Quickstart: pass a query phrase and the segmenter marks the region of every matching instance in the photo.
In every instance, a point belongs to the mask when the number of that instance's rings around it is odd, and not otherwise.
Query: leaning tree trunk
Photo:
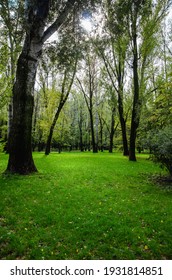
[[[53,134],[56,123],[59,117],[61,111],[65,102],[62,102],[59,106],[57,110],[52,123],[50,129],[46,144],[45,155],[49,155],[50,154],[51,144]]]
[[[34,99],[33,94],[36,72],[37,71],[38,59],[41,53],[42,47],[42,43],[40,39],[43,33],[44,29],[44,24],[42,20],[35,20],[27,33],[21,55],[18,60],[17,66],[16,79],[13,89],[13,116],[11,128],[9,136],[9,159],[7,169],[7,171],[12,173],[27,174],[37,171],[32,156],[32,147],[31,143],[32,131],[32,119],[34,104]]]

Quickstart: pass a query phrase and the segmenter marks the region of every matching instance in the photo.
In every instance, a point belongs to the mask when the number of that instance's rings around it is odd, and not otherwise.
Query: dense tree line
[[[37,171],[31,154],[33,150],[44,151],[47,156],[50,152],[51,148],[56,151],[77,149],[81,151],[90,150],[97,152],[106,149],[112,152],[114,148],[119,150],[132,161],[136,161],[136,150],[140,152],[144,149],[151,149],[151,136],[159,129],[169,126],[172,118],[172,79],[171,24],[170,19],[171,1],[115,0],[89,1],[70,0],[57,2],[57,1],[20,1],[2,0],[0,6],[1,37],[0,44],[1,61],[0,66],[0,139],[1,150],[6,150],[9,154],[9,159],[7,171],[25,174]],[[86,29],[82,22],[88,23]]]

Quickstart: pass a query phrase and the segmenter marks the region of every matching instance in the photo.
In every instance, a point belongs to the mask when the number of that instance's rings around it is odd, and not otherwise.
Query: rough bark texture
[[[32,119],[34,103],[34,99],[33,94],[36,72],[37,70],[38,60],[42,50],[42,44],[41,40],[44,30],[45,24],[43,18],[38,15],[34,15],[30,10],[30,14],[28,16],[28,23],[26,35],[24,45],[21,53],[19,57],[17,65],[16,78],[15,83],[13,89],[13,116],[11,128],[9,136],[9,159],[7,168],[7,172],[23,174],[28,174],[37,171],[32,156],[32,138]]]
[[[44,32],[46,18],[49,12],[49,6],[50,0],[40,1],[31,0],[26,2],[26,20],[27,24],[26,29],[26,36],[23,48],[17,64],[17,69],[15,83],[13,89],[13,117],[11,129],[9,136],[9,159],[7,168],[7,172],[23,174],[28,174],[37,171],[32,156],[31,134],[32,130],[32,119],[34,103],[33,93],[38,61],[42,51],[43,43],[62,25],[73,6],[76,0],[68,0],[65,5],[64,10],[61,11],[53,24]]]
[[[22,53],[18,61],[16,81],[13,90],[13,119],[9,137],[9,160],[7,170],[13,173],[27,174],[36,171],[36,168],[33,161],[32,156],[31,137],[32,125],[32,121],[33,107],[34,103],[33,96],[30,91],[33,86],[30,79],[28,83],[28,76],[33,74],[33,80],[36,73],[37,61],[32,61],[27,59],[26,54]],[[33,73],[33,68],[35,69]]]

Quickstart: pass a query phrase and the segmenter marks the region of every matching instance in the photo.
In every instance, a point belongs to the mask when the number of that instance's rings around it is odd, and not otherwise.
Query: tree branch
[[[78,0],[79,1],[75,0],[68,0],[66,4],[64,9],[62,10],[57,18],[51,26],[47,28],[47,29],[44,33],[42,39],[42,43],[46,43],[44,42],[49,39],[53,33],[55,33],[60,27],[64,22],[69,13],[72,9],[75,3],[80,1]]]

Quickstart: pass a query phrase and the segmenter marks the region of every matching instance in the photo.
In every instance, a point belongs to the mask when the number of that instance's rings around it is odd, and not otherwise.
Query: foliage
[[[166,168],[169,172],[172,177],[172,126],[169,126],[159,131],[154,133],[152,131],[152,136],[150,139],[150,144],[151,152],[155,161],[161,164],[161,166]]]
[[[41,89],[36,87],[35,98],[35,105],[33,125],[33,135],[32,139],[34,148],[45,143],[60,97],[64,71],[69,71],[68,82],[75,65],[75,58],[78,57],[80,68],[78,67],[72,91],[75,92],[75,98],[70,94],[69,99],[61,114],[53,135],[53,147],[58,143],[78,148],[82,142],[84,148],[91,145],[89,114],[81,96],[81,88],[77,87],[76,77],[82,80],[82,87],[84,83],[85,96],[88,102],[89,82],[89,77],[94,89],[93,104],[93,115],[97,142],[100,148],[102,143],[108,148],[112,114],[114,110],[115,127],[117,126],[114,136],[114,145],[120,149],[122,145],[122,124],[120,127],[121,115],[125,127],[127,139],[129,138],[131,125],[133,99],[132,56],[132,24],[134,9],[137,8],[137,34],[138,54],[137,58],[141,105],[142,109],[138,132],[137,145],[145,145],[142,140],[146,139],[146,134],[151,134],[152,129],[159,129],[170,124],[172,117],[172,66],[170,35],[167,31],[163,35],[164,29],[161,20],[164,15],[166,0],[162,1],[142,1],[124,0],[84,1],[76,0],[64,23],[53,38],[54,42],[50,40],[44,44],[38,80]],[[7,126],[8,104],[10,100],[16,69],[16,63],[23,39],[25,27],[24,1],[2,0],[0,4],[0,34],[2,38],[0,42],[0,107],[1,111],[0,126],[0,134],[1,140],[6,141],[7,133]],[[68,1],[64,0],[59,1],[51,0],[50,5],[50,11],[47,21],[49,27],[61,13]],[[95,28],[90,33],[81,27],[80,20],[89,15]],[[98,53],[99,57],[89,76],[88,65]],[[36,1],[27,1],[34,4]]]
[[[107,259],[111,260],[120,259],[172,259],[172,241],[171,237],[172,229],[172,215],[171,190],[164,189],[152,184],[148,178],[160,172],[160,168],[152,162],[147,160],[147,156],[138,157],[138,162],[130,162],[124,157],[118,154],[101,153],[97,154],[87,153],[51,153],[49,157],[45,157],[42,153],[34,153],[34,158],[40,174],[29,176],[0,176],[0,192],[1,196],[0,213],[0,259],[16,259],[20,260],[27,259],[37,260],[49,259],[63,260],[70,259],[89,259],[94,260]],[[0,172],[4,171],[7,161],[7,155],[0,154]]]

